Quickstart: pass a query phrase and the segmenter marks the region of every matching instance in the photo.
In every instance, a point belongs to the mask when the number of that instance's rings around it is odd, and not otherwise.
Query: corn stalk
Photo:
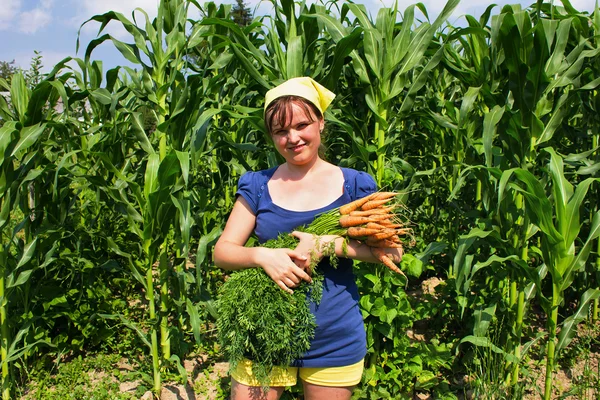
[[[458,5],[458,1],[450,0],[432,24],[424,23],[413,31],[415,6],[411,5],[406,9],[402,23],[395,22],[398,14],[397,3],[393,8],[384,7],[380,8],[375,22],[371,21],[364,6],[348,3],[343,6],[343,15],[350,11],[357,18],[355,24],[363,30],[362,51],[354,50],[350,53],[354,70],[365,89],[365,102],[369,109],[373,128],[370,141],[364,137],[364,143],[370,142],[375,146],[376,160],[373,166],[378,185],[383,183],[386,157],[386,148],[395,136],[392,122],[408,114],[413,104],[415,97],[425,84],[430,72],[441,61],[442,49],[438,50],[432,58],[424,57],[435,35]],[[339,43],[345,38],[351,37],[353,29],[343,26],[341,22],[324,15],[316,15],[324,23],[334,42]],[[399,111],[393,110],[393,105],[400,103]],[[354,111],[347,110],[350,116]]]
[[[101,43],[110,40],[126,59],[140,67],[140,72],[125,68],[131,81],[127,83],[129,93],[137,98],[120,115],[128,128],[128,133],[138,139],[134,146],[142,151],[143,159],[139,166],[145,169],[141,186],[135,174],[116,165],[108,157],[100,157],[105,168],[113,173],[115,188],[120,187],[117,195],[109,188],[114,200],[127,208],[131,232],[138,236],[142,244],[142,257],[127,255],[115,244],[114,251],[128,258],[132,273],[145,289],[151,326],[149,338],[129,320],[128,325],[134,327],[149,347],[153,366],[153,390],[157,396],[161,389],[161,368],[168,362],[180,363],[177,356],[171,354],[171,331],[168,320],[173,306],[171,299],[171,245],[168,239],[173,231],[182,251],[177,251],[187,258],[189,243],[189,234],[192,224],[184,191],[188,181],[192,143],[187,133],[191,123],[183,113],[187,110],[198,110],[200,97],[196,95],[200,81],[185,77],[181,72],[185,64],[188,48],[197,45],[201,39],[197,35],[185,36],[188,27],[187,13],[190,2],[161,0],[155,20],[151,21],[145,11],[137,8],[134,12],[143,17],[141,26],[115,11],[95,16],[82,25],[92,21],[101,22],[100,34],[111,20],[120,24],[132,35],[134,43],[125,43],[106,33],[89,43],[85,52],[85,64],[89,65],[92,52]],[[178,266],[175,272],[178,276],[180,310],[186,303],[187,283],[184,267]],[[153,111],[157,128],[152,132],[147,132],[142,120],[140,110],[145,109]],[[119,103],[121,94],[104,91],[108,103]],[[190,92],[194,92],[196,102],[189,102]],[[153,273],[155,265],[158,273]],[[174,231],[175,224],[179,229]]]
[[[549,400],[551,396],[553,371],[556,363],[556,354],[565,346],[564,341],[560,341],[557,347],[556,334],[558,323],[558,309],[564,299],[564,293],[573,281],[575,274],[583,269],[595,240],[600,234],[600,212],[595,212],[588,235],[580,249],[576,249],[575,244],[580,232],[580,208],[591,184],[598,179],[589,178],[579,183],[575,189],[564,177],[562,158],[551,149],[545,149],[551,155],[548,167],[552,184],[552,196],[547,196],[540,181],[527,171],[520,169],[504,172],[507,180],[513,173],[518,183],[510,186],[515,190],[523,194],[527,211],[533,223],[539,228],[541,236],[542,255],[552,281],[552,295],[544,295],[540,284],[538,288],[544,309],[548,317],[548,337],[544,399]],[[561,331],[561,337],[572,337],[577,324],[563,325]],[[587,304],[599,295],[598,290],[585,293],[580,304]]]
[[[60,96],[68,108],[64,83],[59,80],[46,80],[28,89],[22,73],[16,73],[12,78],[10,86],[5,80],[0,79],[0,88],[10,90],[11,106],[0,100],[0,117],[5,121],[0,130],[0,174],[2,181],[0,188],[0,342],[2,385],[2,399],[12,398],[12,364],[21,358],[26,359],[43,345],[54,346],[44,334],[32,338],[31,331],[43,332],[43,322],[37,323],[38,318],[31,315],[30,305],[34,302],[32,293],[39,291],[39,274],[52,270],[48,267],[55,260],[54,253],[57,248],[56,238],[47,233],[63,223],[68,216],[71,191],[57,188],[63,183],[58,176],[60,167],[56,166],[54,157],[70,150],[70,143],[66,142],[61,146],[46,142],[48,136],[56,131],[67,130],[71,128],[67,110],[58,119],[53,108]],[[54,177],[56,187],[52,188],[47,184]],[[57,120],[53,125],[47,122],[53,118]],[[49,303],[53,301],[51,297],[44,300]]]

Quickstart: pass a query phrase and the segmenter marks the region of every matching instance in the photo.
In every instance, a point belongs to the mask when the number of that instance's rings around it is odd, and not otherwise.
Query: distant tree
[[[29,87],[32,88],[41,82],[43,75],[41,71],[43,67],[41,51],[34,50],[35,55],[32,59],[30,65],[30,69],[25,72],[25,79]]]
[[[15,65],[15,60],[13,60],[9,62],[5,61],[0,61],[0,78],[2,78],[6,80],[10,83],[11,78],[13,74],[17,72],[18,68]]]
[[[35,54],[30,63],[30,70],[23,70],[15,65],[15,59],[9,62],[5,61],[0,61],[0,77],[6,80],[10,84],[12,76],[16,73],[20,71],[22,72],[28,87],[32,88],[41,82],[43,75],[41,71],[43,67],[41,51],[34,50]]]
[[[241,27],[248,26],[251,22],[253,18],[252,12],[246,5],[243,0],[236,0],[236,4],[233,7],[231,13],[235,22]]]

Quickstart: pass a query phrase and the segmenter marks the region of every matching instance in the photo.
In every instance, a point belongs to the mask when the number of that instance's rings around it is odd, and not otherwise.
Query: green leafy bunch
[[[230,368],[235,369],[238,363],[245,358],[252,360],[253,373],[261,384],[268,386],[270,374],[274,365],[290,365],[293,360],[298,358],[308,350],[316,327],[315,317],[310,311],[307,298],[310,292],[311,297],[321,297],[323,276],[319,274],[313,275],[313,284],[303,283],[290,294],[280,289],[262,269],[252,268],[232,274],[223,286],[218,302],[219,316],[217,322],[219,333],[219,340],[224,352],[230,360]]]

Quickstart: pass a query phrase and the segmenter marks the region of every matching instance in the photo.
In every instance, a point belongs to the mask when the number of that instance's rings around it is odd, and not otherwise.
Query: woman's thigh
[[[263,391],[262,387],[256,386],[248,386],[238,382],[233,378],[231,378],[231,395],[230,400],[278,400],[281,396],[285,388],[283,387],[270,387],[267,392]]]
[[[317,385],[303,381],[304,400],[350,400],[352,395],[353,390],[356,386],[348,387],[333,387],[323,386]]]
[[[305,400],[350,400],[353,390],[360,381],[362,376],[364,366],[362,360],[354,364],[338,367],[314,368],[299,368],[299,374],[303,384]]]

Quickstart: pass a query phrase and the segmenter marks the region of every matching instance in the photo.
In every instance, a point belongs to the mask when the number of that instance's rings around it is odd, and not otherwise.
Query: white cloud
[[[0,30],[8,29],[11,25],[11,23],[18,13],[21,7],[21,0],[2,0],[2,4],[0,6]]]
[[[141,8],[147,12],[152,17],[156,15],[159,2],[158,0],[131,0],[127,1],[119,0],[106,0],[102,1],[94,0],[81,0],[79,3],[82,9],[80,14],[84,14],[85,19],[89,18],[94,15],[101,14],[110,11],[114,11],[122,13],[129,18],[131,16],[131,12],[136,8]]]
[[[22,12],[19,16],[19,31],[28,34],[32,34],[45,27],[51,21],[52,17],[50,10],[42,8],[37,8],[30,11]]]
[[[22,10],[22,0],[2,0],[0,4],[0,30],[13,29],[21,33],[32,34],[36,32],[40,29],[48,25],[52,19],[51,10],[54,0],[39,0],[38,6],[29,10]]]

